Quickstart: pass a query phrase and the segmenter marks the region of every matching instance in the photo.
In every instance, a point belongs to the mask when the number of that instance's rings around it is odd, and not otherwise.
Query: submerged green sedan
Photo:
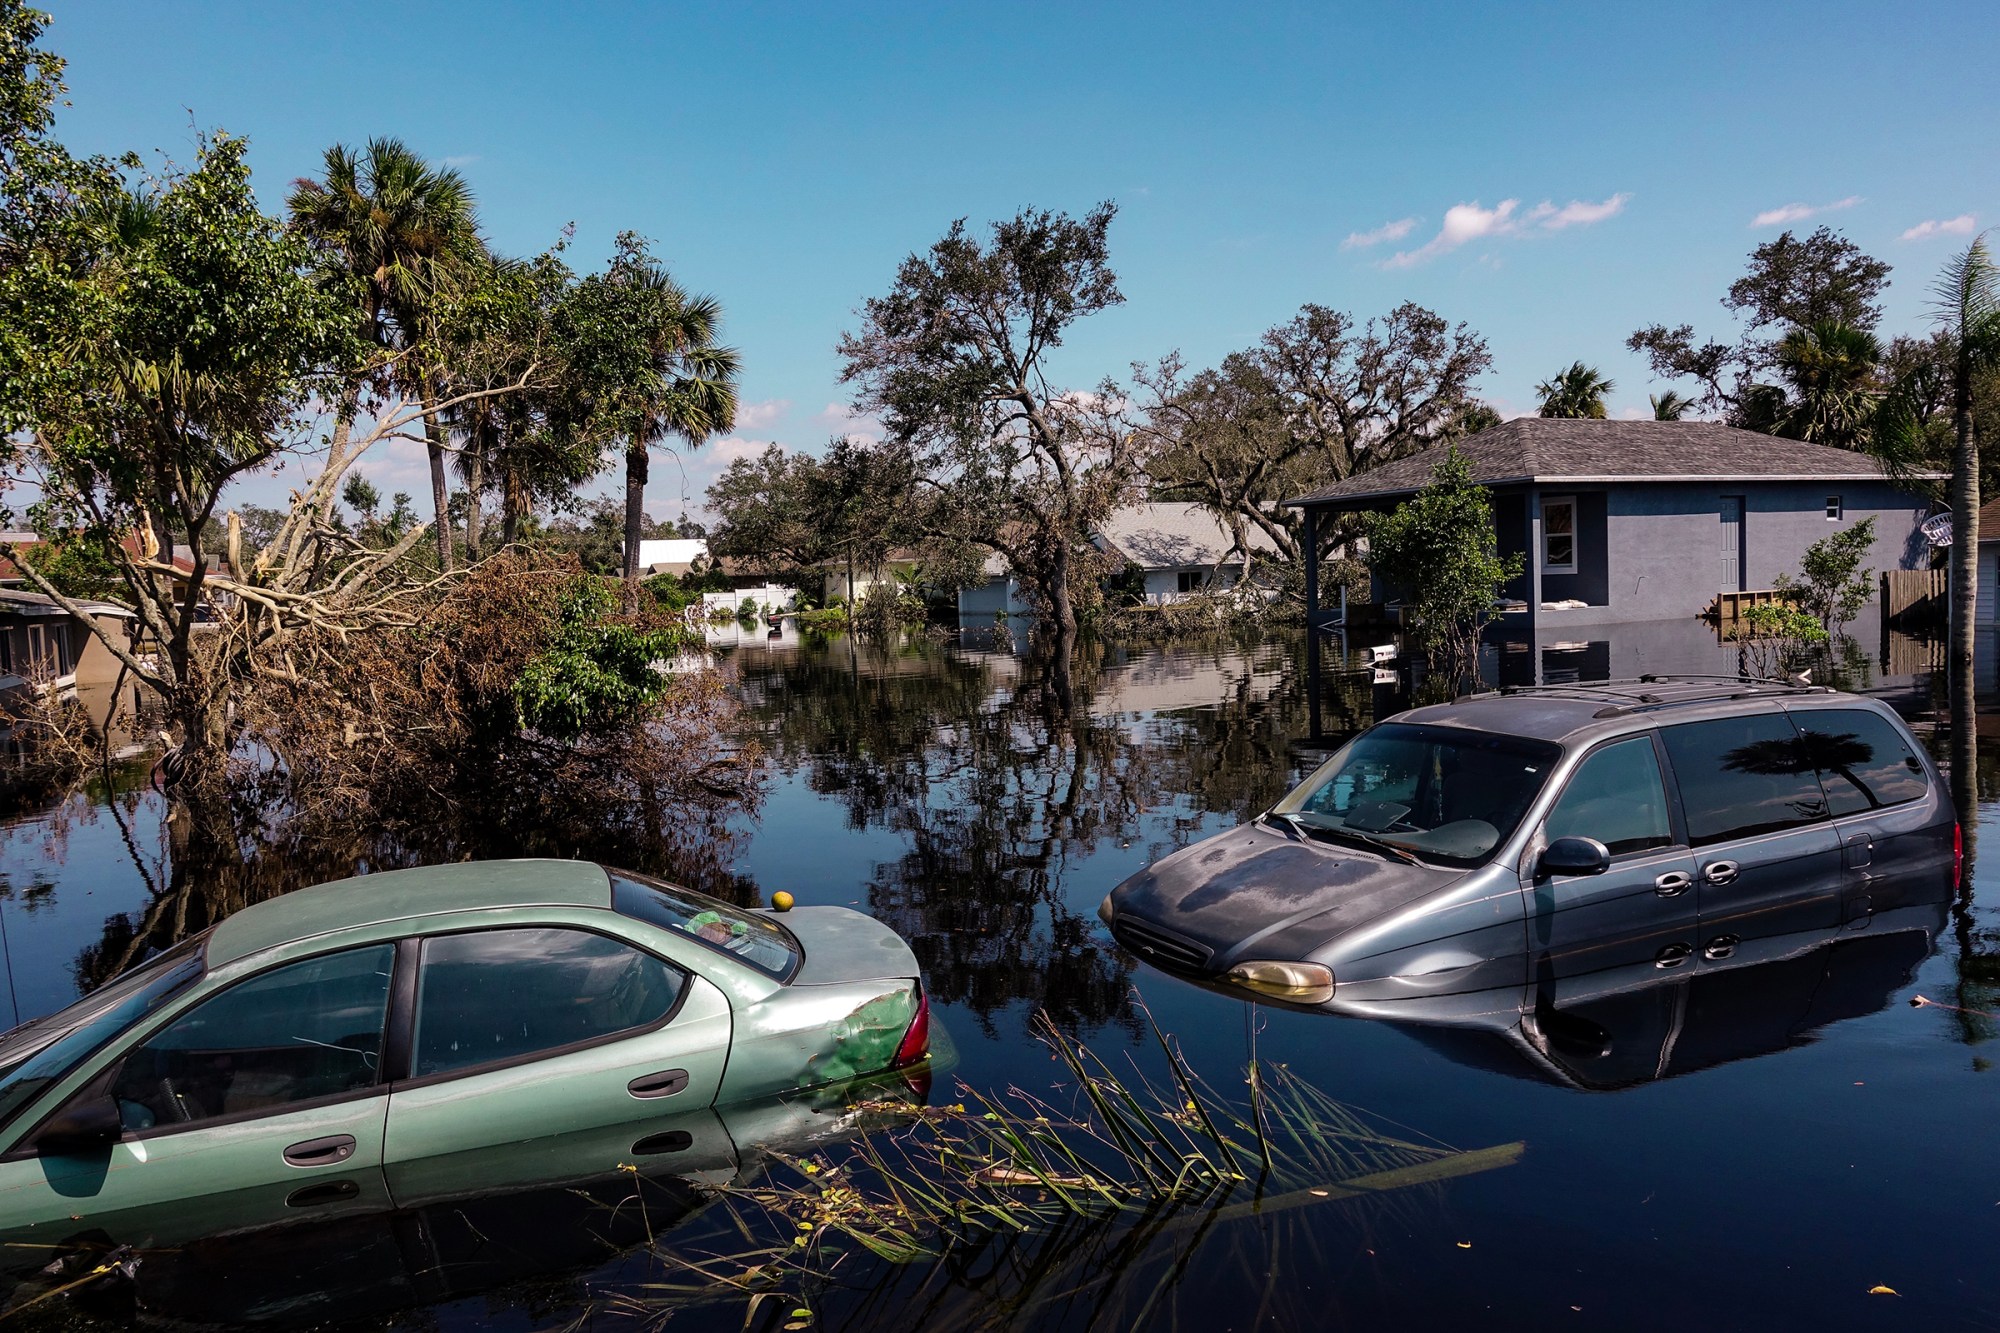
[[[480,862],[384,873],[310,888],[248,908],[55,1014],[0,1039],[0,1229],[72,1220],[97,1213],[278,1187],[308,1205],[333,1173],[397,1164],[753,1099],[925,1060],[930,1018],[914,955],[889,928],[844,907],[802,907],[782,916],[746,911],[648,877],[572,861]]]

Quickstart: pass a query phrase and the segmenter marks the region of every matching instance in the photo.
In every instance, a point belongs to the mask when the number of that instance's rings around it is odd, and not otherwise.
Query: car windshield
[[[1385,723],[1358,735],[1273,808],[1271,815],[1307,835],[1379,845],[1458,867],[1484,863],[1519,823],[1561,754],[1560,747],[1551,743],[1459,728]]]
[[[654,878],[625,871],[610,870],[614,908],[622,914],[685,934],[778,980],[788,980],[802,963],[802,952],[792,934],[769,918]]]
[[[20,1026],[0,1037],[0,1128],[5,1126],[44,1089],[64,1076],[82,1060],[203,974],[206,931],[183,941],[61,1011]]]

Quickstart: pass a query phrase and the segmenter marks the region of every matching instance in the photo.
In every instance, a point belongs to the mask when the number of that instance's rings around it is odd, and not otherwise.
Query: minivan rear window
[[[1860,709],[1799,709],[1791,714],[1802,734],[1820,776],[1833,815],[1840,816],[1901,804],[1924,797],[1930,787],[1927,772],[1904,736],[1892,722],[1876,713]]]
[[[1828,807],[1808,742],[1785,715],[1765,713],[1668,726],[1661,731],[1681,794],[1691,845],[1697,847],[1725,840],[1778,831],[1826,819]]]

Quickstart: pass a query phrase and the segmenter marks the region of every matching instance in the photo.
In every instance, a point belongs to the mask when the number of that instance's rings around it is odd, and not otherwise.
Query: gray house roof
[[[1885,479],[1881,466],[1865,454],[1782,438],[1712,422],[1519,418],[1457,441],[1458,450],[1471,464],[1473,479],[1483,484],[1678,481],[1813,481]],[[1440,447],[1400,459],[1287,503],[1293,506],[1340,505],[1409,494],[1423,487],[1447,451]]]
[[[1209,508],[1190,503],[1158,502],[1126,506],[1111,513],[1097,527],[1096,536],[1113,552],[1148,570],[1216,566],[1232,549],[1233,541],[1226,527]],[[1268,553],[1274,546],[1261,528],[1250,527],[1245,537],[1254,552]]]

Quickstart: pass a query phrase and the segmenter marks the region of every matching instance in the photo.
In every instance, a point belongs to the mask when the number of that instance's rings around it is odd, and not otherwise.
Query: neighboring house
[[[1169,604],[1205,590],[1233,588],[1241,578],[1243,553],[1237,549],[1226,527],[1210,509],[1191,503],[1144,503],[1115,510],[1092,534],[1092,543],[1116,565],[1136,565],[1144,575],[1144,600],[1151,605]],[[1030,610],[1004,557],[994,553],[984,562],[985,581],[958,593],[958,610],[962,617],[1024,614]],[[1268,557],[1275,547],[1260,529],[1246,535],[1253,555]]]
[[[1522,418],[1480,432],[1457,442],[1476,480],[1491,490],[1499,552],[1523,556],[1524,573],[1505,590],[1508,622],[1554,630],[1698,616],[1722,593],[1769,589],[1780,574],[1796,574],[1808,544],[1873,516],[1877,538],[1864,563],[1878,571],[1926,567],[1930,548],[1918,529],[1930,510],[1926,501],[1901,489],[1866,455],[1706,422],[1608,421]],[[1424,486],[1446,452],[1440,447],[1380,467],[1289,503],[1304,509],[1310,535],[1342,512],[1389,510]],[[1309,622],[1324,626],[1336,616],[1318,597],[1317,560],[1308,566]]]
[[[668,573],[678,576],[687,574],[699,562],[708,561],[708,549],[705,541],[700,539],[668,539],[664,540],[642,540],[639,544],[639,566],[642,576],[649,576]]]
[[[988,553],[982,565],[983,581],[970,587],[960,589],[956,597],[959,617],[990,618],[997,615],[1011,616],[1028,614],[1032,609],[1022,594],[1019,582],[1013,575],[1005,557],[996,552]]]
[[[1136,565],[1144,574],[1144,597],[1148,604],[1168,604],[1201,591],[1234,587],[1242,576],[1244,552],[1237,549],[1229,531],[1212,510],[1193,503],[1151,503],[1120,508],[1107,518],[1094,536],[1094,544],[1113,561]],[[1263,530],[1251,528],[1245,533],[1251,556],[1268,556],[1276,549]]]
[[[75,616],[43,594],[0,588],[0,695],[31,686],[66,690],[81,686],[107,685],[117,680],[121,663],[94,634],[84,617]],[[91,601],[78,603],[87,618],[100,624],[118,622],[114,631],[130,639],[138,627],[134,612],[112,603]]]
[[[821,603],[830,606],[836,599],[852,604],[865,599],[877,585],[886,585],[893,591],[914,579],[918,565],[916,553],[908,551],[891,551],[875,566],[856,565],[851,572],[845,558],[822,562],[818,568],[822,574]]]

